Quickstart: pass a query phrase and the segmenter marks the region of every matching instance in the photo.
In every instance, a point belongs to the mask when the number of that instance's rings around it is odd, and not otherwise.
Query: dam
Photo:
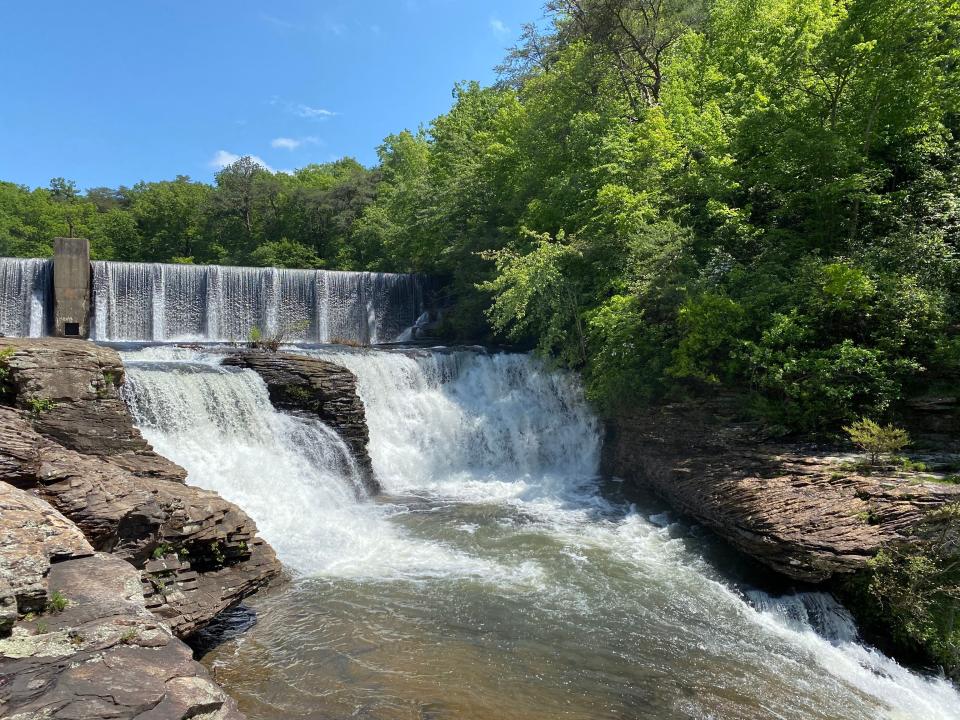
[[[58,239],[54,259],[0,258],[0,334],[19,337],[72,336],[110,342],[244,342],[254,334],[290,342],[372,345],[412,339],[418,326],[428,319],[433,285],[427,276],[411,274],[96,261],[83,262],[90,256],[84,239]]]

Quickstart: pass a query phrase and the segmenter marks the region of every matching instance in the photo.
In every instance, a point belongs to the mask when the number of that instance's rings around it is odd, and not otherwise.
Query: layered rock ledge
[[[909,540],[911,533],[931,511],[960,501],[960,486],[873,474],[867,475],[816,451],[758,440],[752,427],[727,420],[710,422],[712,408],[688,404],[662,407],[646,413],[624,416],[609,424],[604,450],[604,470],[654,492],[677,510],[697,520],[749,556],[793,580],[817,583],[861,570],[885,545]]]
[[[211,720],[243,720],[234,703],[211,679],[205,669],[192,658],[192,651],[146,608],[139,572],[129,563],[108,554],[96,553],[66,518],[30,493],[0,482],[3,544],[0,548],[0,573],[6,580],[11,573],[17,586],[12,589],[20,614],[0,639],[0,715],[16,720],[43,718],[134,718],[141,720],[204,718]]]
[[[0,484],[0,637],[0,705],[0,715],[22,718],[138,718],[142,720],[241,718],[231,700],[213,683],[182,641],[282,572],[273,550],[258,536],[255,524],[241,509],[212,492],[185,485],[186,471],[154,452],[135,427],[117,389],[124,383],[123,366],[116,352],[84,341],[1,339],[0,348]],[[51,597],[66,605],[50,613]]]
[[[280,352],[256,351],[245,351],[226,357],[222,364],[250,369],[258,373],[267,385],[272,404],[279,409],[315,416],[338,433],[349,449],[359,469],[363,483],[370,494],[379,492],[380,488],[374,474],[368,449],[369,434],[364,405],[358,394],[356,376],[349,370],[339,365],[316,358]]]

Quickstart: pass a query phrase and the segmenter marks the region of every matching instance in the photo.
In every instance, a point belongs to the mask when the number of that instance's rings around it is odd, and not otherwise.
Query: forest
[[[832,431],[861,416],[888,420],[905,397],[956,389],[960,368],[958,244],[960,240],[960,117],[958,109],[960,3],[949,0],[551,0],[503,60],[496,85],[457,84],[450,111],[415,131],[404,130],[384,139],[372,169],[348,158],[287,173],[271,173],[246,157],[219,172],[211,185],[187,178],[81,191],[70,181],[57,177],[45,189],[0,182],[0,255],[45,256],[57,234],[89,237],[96,259],[424,272],[444,278],[451,307],[442,329],[447,340],[487,340],[534,348],[554,363],[581,371],[591,400],[605,412],[705,391],[741,392],[752,411],[783,430]]]

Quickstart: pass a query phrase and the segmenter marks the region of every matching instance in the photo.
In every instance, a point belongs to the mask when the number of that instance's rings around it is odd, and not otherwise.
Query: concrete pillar
[[[90,306],[90,283],[91,271],[89,247],[89,240],[81,238],[61,238],[54,238],[54,261],[53,268],[54,308],[52,334],[57,337],[74,337],[87,338],[89,334]]]

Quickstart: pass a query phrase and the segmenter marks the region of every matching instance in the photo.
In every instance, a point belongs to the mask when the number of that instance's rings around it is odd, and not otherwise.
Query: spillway
[[[4,258],[0,259],[0,335],[19,337],[41,337],[47,333],[47,324],[52,262],[45,259]]]
[[[93,332],[96,339],[114,341],[160,341],[175,340],[246,341],[255,327],[265,336],[280,335],[288,342],[375,344],[395,341],[414,325],[425,310],[428,281],[424,276],[386,273],[108,262],[93,262]]]
[[[651,504],[634,504],[596,477],[601,434],[573,376],[551,372],[531,356],[463,351],[315,351],[354,370],[368,415],[371,457],[385,492],[379,499],[359,494],[342,442],[324,426],[273,411],[262,382],[251,371],[220,368],[216,355],[184,349],[151,348],[126,354],[128,402],[148,441],[188,470],[190,482],[215,489],[250,512],[297,579],[287,587],[251,601],[259,622],[240,637],[217,646],[204,659],[249,714],[258,718],[324,717],[429,718],[656,718],[910,719],[951,720],[960,717],[960,695],[947,680],[910,671],[861,641],[849,613],[828,594],[809,592],[773,595],[725,572],[716,540]]]

